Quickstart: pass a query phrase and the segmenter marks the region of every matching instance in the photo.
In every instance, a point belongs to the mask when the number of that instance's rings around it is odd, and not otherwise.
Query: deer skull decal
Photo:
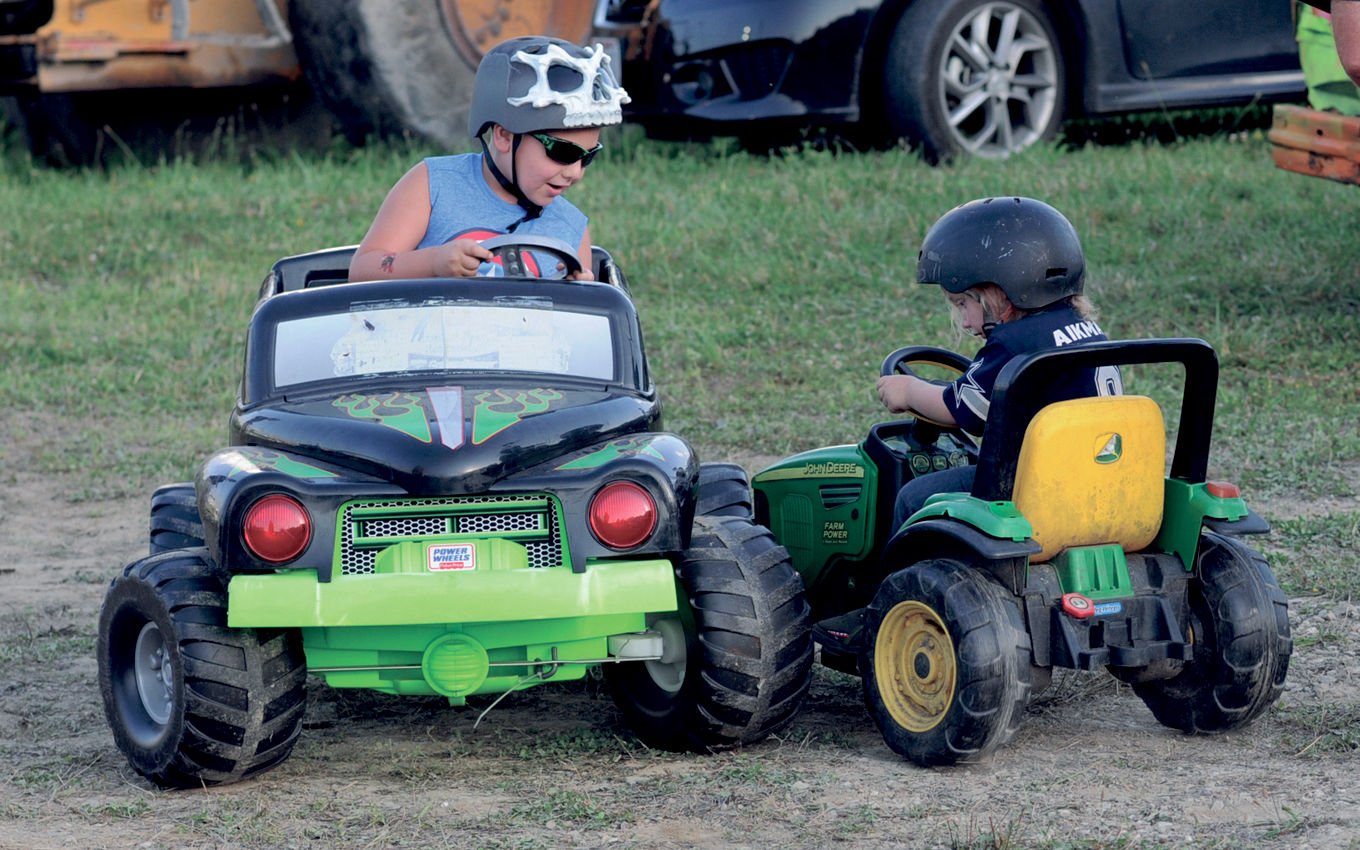
[[[514,59],[532,68],[537,79],[524,96],[508,98],[510,106],[530,105],[536,108],[559,106],[564,110],[563,127],[599,126],[619,123],[622,119],[622,104],[630,102],[630,97],[617,83],[611,68],[611,61],[601,45],[585,47],[586,57],[577,59],[558,46],[549,44],[545,52],[537,54],[520,51],[514,55]],[[555,68],[564,67],[575,73],[549,73]]]

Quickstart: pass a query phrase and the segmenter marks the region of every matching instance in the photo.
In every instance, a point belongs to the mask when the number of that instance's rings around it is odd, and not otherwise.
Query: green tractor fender
[[[901,566],[936,557],[945,557],[968,561],[994,572],[1017,595],[1023,591],[1028,557],[1041,551],[1041,547],[1032,539],[1032,528],[1011,502],[985,502],[964,493],[946,493],[932,497],[885,545],[881,559],[885,576]]]

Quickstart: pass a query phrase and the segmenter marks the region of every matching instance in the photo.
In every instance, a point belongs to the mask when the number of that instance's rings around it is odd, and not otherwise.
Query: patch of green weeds
[[[1281,839],[1302,834],[1312,827],[1311,819],[1301,815],[1287,806],[1283,806],[1281,810],[1282,817],[1278,823],[1265,831],[1262,836],[1269,840]]]
[[[1360,752],[1360,705],[1313,704],[1282,705],[1276,712],[1276,717],[1287,729],[1280,742],[1300,757],[1311,758],[1346,756]]]
[[[1263,551],[1285,590],[1293,594],[1323,594],[1340,598],[1360,598],[1360,510],[1273,521],[1272,534],[1260,541]]]
[[[551,828],[565,823],[592,828],[605,828],[635,823],[636,814],[629,808],[612,806],[609,802],[594,798],[586,793],[569,790],[556,790],[539,799],[511,808],[511,818],[525,824]]]
[[[101,804],[83,807],[83,811],[88,815],[108,817],[119,819],[135,819],[153,812],[153,806],[145,800],[139,799],[135,800],[108,802]]]
[[[60,770],[50,765],[34,765],[23,767],[9,777],[9,782],[16,787],[29,791],[50,792],[64,784],[64,776]]]
[[[525,743],[515,753],[519,759],[531,761],[547,760],[568,761],[584,757],[602,757],[615,760],[636,754],[640,748],[636,744],[625,740],[612,731],[605,729],[583,728],[544,736]]]
[[[838,816],[834,826],[834,835],[839,840],[850,840],[867,832],[875,827],[879,822],[881,814],[877,806],[870,804],[860,804],[841,811]]]
[[[0,663],[7,666],[46,665],[71,659],[78,656],[88,656],[93,652],[94,638],[91,631],[71,625],[56,626],[39,624],[34,615],[23,615],[0,618]]]

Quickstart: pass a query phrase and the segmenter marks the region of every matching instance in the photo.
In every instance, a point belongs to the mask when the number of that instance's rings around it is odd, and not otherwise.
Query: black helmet
[[[1085,266],[1083,249],[1073,225],[1058,211],[1044,202],[1024,197],[998,197],[975,200],[956,207],[938,219],[926,234],[918,258],[918,283],[937,284],[954,294],[988,282],[999,286],[1017,309],[1034,310],[1082,292]]]
[[[491,123],[499,124],[514,135],[545,130],[616,125],[622,122],[622,105],[631,100],[615,80],[610,59],[601,45],[582,47],[560,39],[541,36],[528,36],[510,39],[497,45],[485,54],[478,67],[469,115],[469,134],[479,138]]]

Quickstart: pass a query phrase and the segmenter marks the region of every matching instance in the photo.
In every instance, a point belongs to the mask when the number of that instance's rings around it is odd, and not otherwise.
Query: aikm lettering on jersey
[[[1060,346],[1091,338],[1102,334],[1101,328],[1093,321],[1083,321],[1078,323],[1069,324],[1062,328],[1054,329],[1053,334],[1054,346]]]

